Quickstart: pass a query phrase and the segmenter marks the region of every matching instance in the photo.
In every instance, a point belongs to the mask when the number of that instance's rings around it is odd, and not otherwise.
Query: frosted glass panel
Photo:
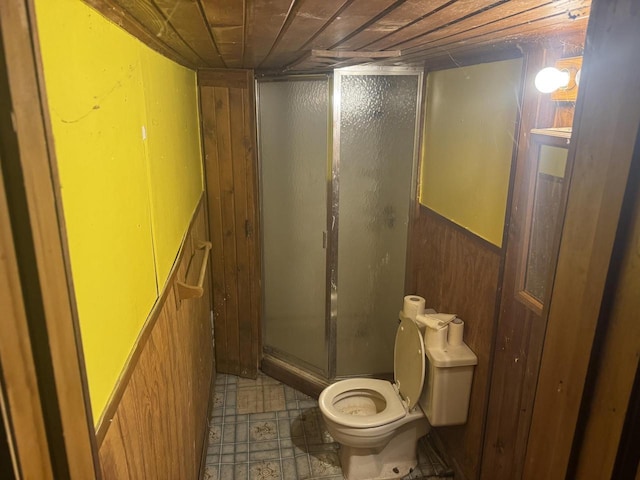
[[[404,292],[407,233],[412,181],[418,76],[414,75],[395,76],[343,75],[341,79],[340,150],[338,268],[337,375],[374,374],[392,372],[394,339]]]
[[[327,374],[327,356],[325,344],[325,283],[326,254],[323,245],[323,235],[326,225],[328,86],[327,80],[305,80],[301,81],[266,82],[259,84],[260,153],[262,178],[263,260],[265,320],[264,347],[301,361],[301,365]]]

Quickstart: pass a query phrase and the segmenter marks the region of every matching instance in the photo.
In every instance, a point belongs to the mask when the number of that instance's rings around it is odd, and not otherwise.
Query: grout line
[[[305,454],[309,471],[309,480],[335,478],[330,475],[319,476],[314,475],[310,450],[311,445],[317,446],[315,441],[309,436],[308,427],[313,426],[317,427],[321,448],[318,453],[329,451],[329,444],[325,443],[322,433],[324,425],[317,407],[305,403],[304,412],[301,403],[306,402],[310,399],[303,397],[294,388],[289,391],[293,396],[291,404],[292,408],[288,408],[287,399],[287,386],[279,382],[268,385],[281,385],[285,410],[274,410],[264,411],[266,392],[264,386],[264,378],[259,378],[260,388],[260,393],[263,403],[262,411],[242,414],[246,419],[238,424],[237,406],[238,402],[238,383],[232,383],[233,376],[225,374],[223,383],[215,387],[214,394],[222,394],[222,417],[220,421],[221,436],[220,441],[217,445],[218,451],[217,472],[220,479],[223,465],[230,465],[222,461],[224,447],[233,446],[234,465],[246,464],[246,477],[238,480],[252,480],[250,470],[251,464],[270,461],[276,462],[276,458],[251,461],[251,444],[261,441],[251,442],[251,422],[262,421],[274,421],[276,430],[276,438],[268,441],[273,441],[277,444],[277,460],[280,466],[281,478],[285,478],[283,448],[284,428],[292,429],[292,411],[297,413],[302,435],[299,439],[302,445],[297,445],[292,434],[289,438],[291,455],[287,459],[287,463],[291,462],[294,474],[299,476],[298,467],[298,458],[303,461],[301,457]],[[419,476],[408,477],[413,479],[424,478],[439,478],[440,474],[449,468],[443,463],[434,461],[440,459],[427,439],[421,439],[418,443],[418,448],[421,452],[425,462],[419,462],[416,468],[420,468]],[[241,444],[245,446],[246,462],[235,463],[237,450]],[[233,441],[225,443],[224,438],[225,428],[233,425],[234,433]],[[244,442],[237,441],[238,425],[246,425],[246,438]],[[271,413],[274,418],[252,419],[253,414]],[[234,403],[234,421],[230,422],[228,412],[231,408],[229,402]],[[235,395],[235,402],[227,401],[227,395]],[[296,448],[304,450],[301,455],[297,456]],[[304,413],[307,418],[303,421],[299,417]],[[279,416],[279,412],[287,412],[285,417]],[[280,420],[287,420],[283,423],[281,431]],[[276,453],[273,449],[263,451]],[[214,421],[212,416],[210,423],[210,428]],[[431,473],[425,473],[428,467]],[[222,393],[216,390],[222,388]],[[337,450],[331,450],[337,454]]]
[[[281,478],[285,477],[284,476],[284,471],[282,457],[282,451],[280,433],[280,428],[277,414],[276,413],[274,422],[276,427],[277,443],[278,445],[279,461]],[[264,399],[264,386],[263,388],[263,401]]]

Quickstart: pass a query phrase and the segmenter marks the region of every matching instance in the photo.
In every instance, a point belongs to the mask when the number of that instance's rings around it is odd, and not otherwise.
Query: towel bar
[[[200,269],[197,285],[190,285],[180,281],[176,281],[177,296],[180,301],[193,298],[200,298],[203,294],[203,287],[207,265],[210,253],[212,247],[212,243],[208,241],[201,241],[198,246],[198,250],[204,250],[203,260]]]

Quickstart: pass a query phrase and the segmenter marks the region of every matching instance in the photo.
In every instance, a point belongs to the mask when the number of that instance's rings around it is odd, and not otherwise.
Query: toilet
[[[319,398],[319,406],[328,431],[340,446],[339,454],[344,477],[349,480],[396,479],[409,474],[417,464],[417,441],[429,432],[430,426],[458,425],[466,422],[474,367],[477,363],[477,357],[462,340],[451,345],[447,340],[448,322],[444,325],[428,315],[416,315],[415,320],[401,312],[399,325],[396,334],[394,353],[394,382],[368,378],[354,378],[337,381],[323,390]]]

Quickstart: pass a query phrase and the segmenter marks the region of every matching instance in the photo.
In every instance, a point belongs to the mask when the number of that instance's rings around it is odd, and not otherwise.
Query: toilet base
[[[417,465],[417,440],[428,432],[428,423],[426,419],[403,425],[387,445],[381,448],[362,448],[345,445],[340,445],[339,454],[344,477],[348,480],[388,480],[401,478],[409,474]]]

